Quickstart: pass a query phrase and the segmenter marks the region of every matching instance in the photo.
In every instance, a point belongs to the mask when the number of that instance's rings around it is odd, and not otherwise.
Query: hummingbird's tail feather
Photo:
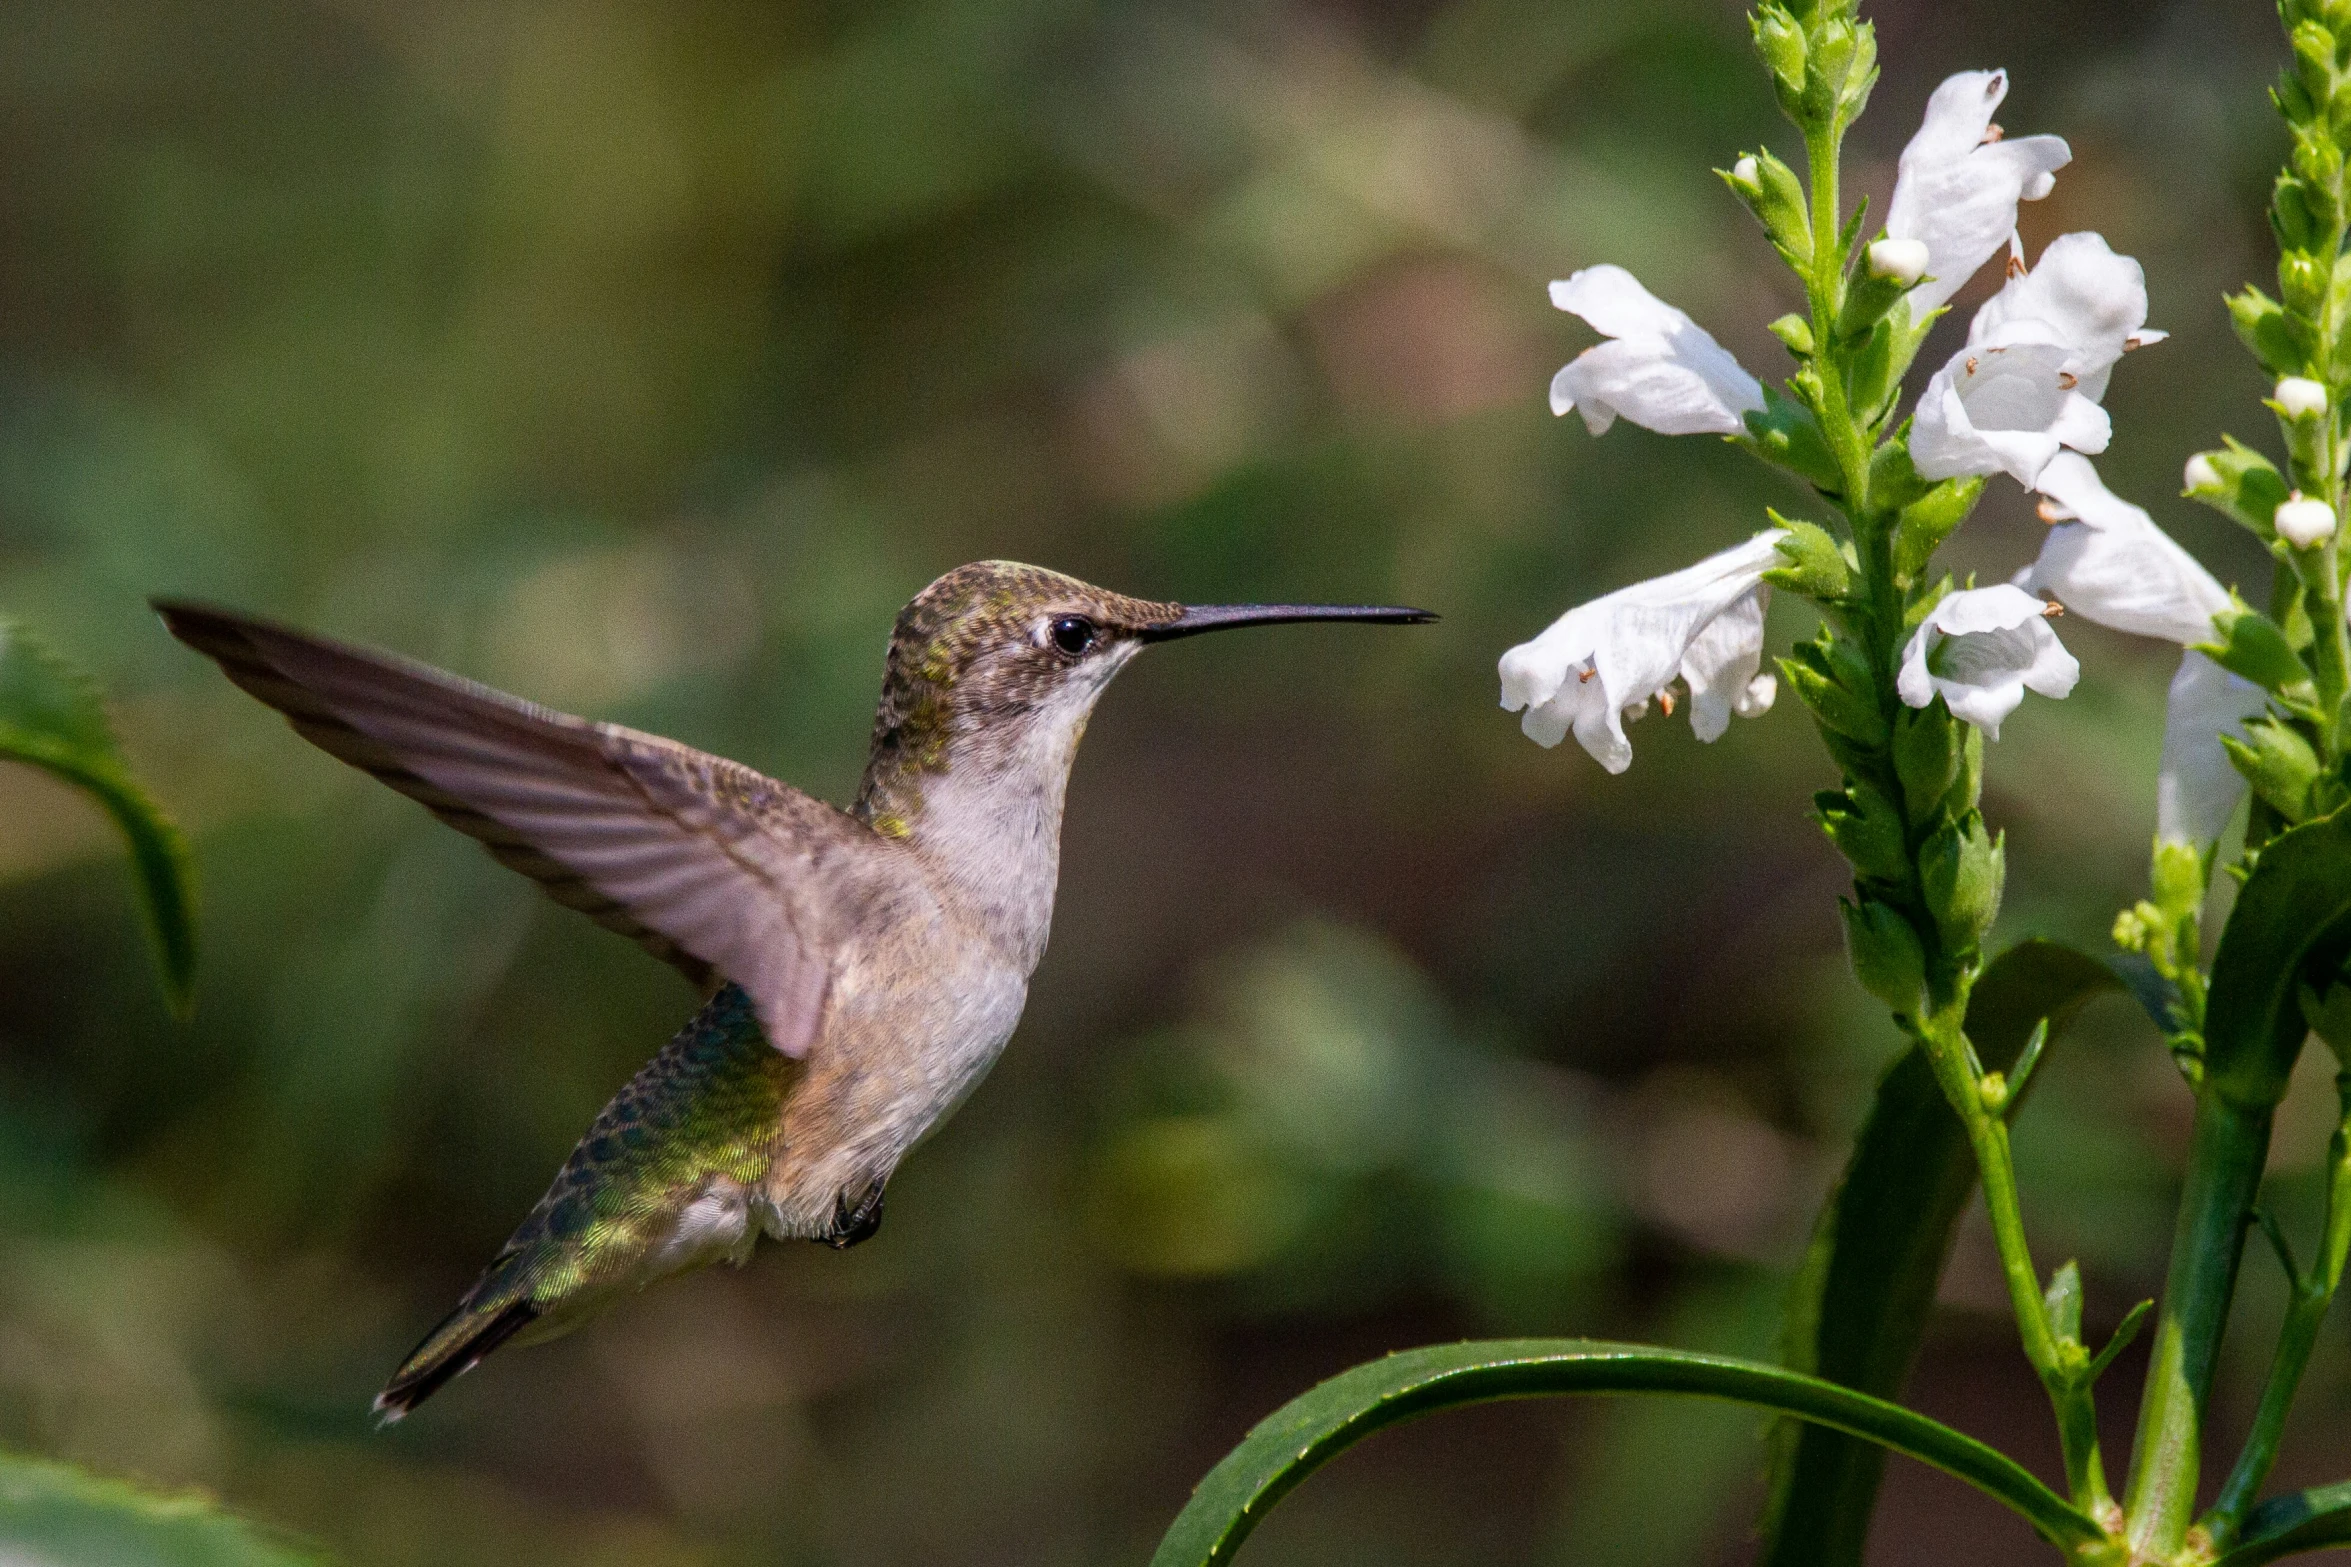
[[[536,1320],[540,1313],[526,1300],[516,1299],[495,1310],[465,1304],[452,1313],[409,1355],[374,1401],[373,1408],[384,1424],[396,1423],[428,1397]]]
[[[397,1369],[374,1407],[388,1421],[397,1419],[506,1341],[537,1342],[567,1332],[622,1295],[656,1279],[721,1259],[742,1262],[755,1244],[762,1186],[775,1151],[783,1109],[804,1068],[768,1044],[748,994],[729,983],[605,1107],[529,1216],[452,1312]]]

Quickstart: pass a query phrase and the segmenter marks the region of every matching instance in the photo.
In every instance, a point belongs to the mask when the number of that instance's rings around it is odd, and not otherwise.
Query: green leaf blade
[[[2339,812],[2283,832],[2264,845],[2222,933],[2213,966],[2206,1013],[2205,1082],[2240,1106],[2259,1110],[2279,1101],[2308,1030],[2299,1003],[2299,989],[2306,977],[2322,992],[2351,950],[2351,812]]]
[[[319,1567],[325,1558],[221,1509],[197,1493],[162,1494],[50,1461],[0,1454],[0,1560],[66,1563],[106,1563],[124,1567]]]
[[[111,817],[128,844],[167,992],[174,1008],[184,1014],[191,999],[196,959],[191,857],[177,828],[137,781],[118,747],[96,686],[19,623],[0,616],[0,758],[32,765],[85,792]]]
[[[1899,1397],[1924,1336],[1957,1225],[1976,1187],[1976,1173],[1964,1130],[1947,1105],[1922,1053],[1914,1048],[1896,1060],[1882,1079],[1841,1180],[1825,1205],[1791,1294],[1784,1355],[1790,1367],[1881,1398]],[[1758,1562],[1770,1567],[1855,1567],[1861,1560],[1883,1466],[1883,1448],[1808,1422],[1782,1431],[1776,1450]],[[2045,1018],[2052,1041],[2083,1003],[2121,983],[2106,965],[2059,943],[2021,942],[1986,967],[1971,996],[1967,1030],[1987,1070],[2007,1070]]]
[[[1302,1395],[1264,1420],[1205,1477],[1153,1556],[1153,1567],[1215,1567],[1229,1561],[1273,1505],[1320,1465],[1375,1430],[1437,1410],[1515,1397],[1651,1393],[1724,1399],[1827,1424],[1919,1459],[1976,1486],[2021,1514],[2047,1538],[2066,1547],[2102,1539],[2097,1526],[2010,1458],[1921,1414],[1781,1367],[1721,1356],[1586,1340],[1521,1340],[1445,1345],[1407,1351],[1353,1368]]]

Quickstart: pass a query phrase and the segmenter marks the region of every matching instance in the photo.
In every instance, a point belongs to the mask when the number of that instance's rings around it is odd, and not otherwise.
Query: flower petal
[[[2065,343],[2072,351],[2063,368],[2078,381],[2078,391],[2094,401],[2102,396],[2110,370],[2130,345],[2150,341],[2145,327],[2148,305],[2143,269],[2135,259],[2114,253],[2100,234],[2075,232],[2051,241],[2030,270],[2012,278],[1978,310],[1969,328],[1971,346],[2006,341],[2018,325],[2031,322],[2047,340]]]
[[[1683,312],[1655,298],[1625,268],[1601,264],[1550,284],[1551,299],[1558,308],[1578,315],[1611,340],[1586,351],[1555,375],[1549,394],[1554,414],[1580,410],[1591,433],[1602,434],[1618,415],[1665,434],[1736,434],[1744,429],[1744,414],[1764,407],[1760,384],[1723,348]]]
[[[2065,385],[2068,348],[2054,342],[2020,341],[1962,349],[1931,377],[1918,403],[1910,443],[1912,459],[1920,475],[1934,479],[2005,472],[2029,489],[2051,459],[2064,447],[2093,452],[2104,450],[2111,437],[2111,420],[2101,407]]]
[[[1754,674],[1760,659],[1763,573],[1780,563],[1776,543],[1787,534],[1777,528],[1664,577],[1638,582],[1568,611],[1537,637],[1504,653],[1499,664],[1504,709],[1526,711],[1521,728],[1541,745],[1554,746],[1571,733],[1609,772],[1624,772],[1633,755],[1624,731],[1624,715],[1680,677],[1692,683],[1694,723],[1703,733],[1717,699],[1727,709]],[[1730,622],[1713,638],[1706,637],[1716,620],[1727,616]]]
[[[2037,484],[2066,520],[2051,529],[2036,561],[2018,574],[2015,584],[2031,592],[2052,595],[2070,611],[2101,625],[2186,646],[2214,638],[2213,616],[2231,607],[2226,589],[2191,555],[2153,522],[2146,511],[2110,493],[2087,458],[2067,451],[2049,461]]]
[[[1987,142],[1992,115],[2008,89],[2005,71],[1959,73],[1945,80],[1931,97],[1920,128],[1903,151],[1886,223],[1888,237],[1923,241],[1929,250],[1928,279],[1909,295],[1915,317],[1946,303],[2014,233],[2018,202],[2043,198],[2052,187],[2054,172],[2070,161],[2070,150],[2061,138],[2046,135]]]
[[[2056,699],[2068,695],[2078,679],[2079,665],[2048,626],[2043,601],[2010,584],[1949,593],[1933,608],[1905,648],[1896,690],[1907,705],[1924,708],[1940,694],[1954,715],[1982,729],[1991,740],[2028,689]]]
[[[2161,769],[2158,781],[2158,839],[2207,846],[2219,838],[2248,786],[2219,743],[2222,733],[2242,735],[2242,719],[2263,710],[2266,696],[2256,684],[2222,668],[2202,653],[2186,651],[2169,688]]]

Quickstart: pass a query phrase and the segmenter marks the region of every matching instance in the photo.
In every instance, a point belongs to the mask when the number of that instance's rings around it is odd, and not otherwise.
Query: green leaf
[[[1919,1349],[1957,1225],[1976,1187],[1976,1171],[1963,1128],[1946,1103],[1923,1053],[1913,1047],[1884,1076],[1839,1183],[1821,1213],[1791,1295],[1784,1356],[1790,1366],[1879,1397],[1898,1397]],[[1768,1567],[1845,1567],[1860,1562],[1883,1462],[1882,1451],[1835,1430],[1807,1424],[1783,1429],[1776,1447],[1760,1562]],[[1970,995],[1968,1034],[1987,1070],[2007,1070],[2044,1018],[2053,1040],[2088,999],[2120,984],[2104,965],[2061,944],[2031,939],[2011,948],[1985,968]]]
[[[2351,1543],[2351,1481],[2269,1499],[2249,1513],[2241,1542],[2218,1560],[2214,1567],[2253,1567],[2288,1556],[2329,1546]]]
[[[17,622],[0,616],[0,757],[34,765],[87,792],[110,814],[128,841],[158,952],[166,989],[176,1010],[185,1011],[191,995],[196,950],[189,856],[178,831],[135,779],[120,752],[94,685]]]
[[[0,1560],[64,1564],[105,1563],[109,1567],[314,1567],[325,1558],[225,1512],[199,1493],[161,1494],[93,1475],[64,1464],[0,1454]]]
[[[2339,813],[2287,830],[2264,845],[2220,936],[2207,1000],[2205,1068],[2207,1084],[2241,1106],[2266,1109],[2279,1101],[2308,1029],[2298,1001],[2302,983],[2328,984],[2351,949],[2351,811]]]
[[[2312,677],[2281,627],[2264,614],[2238,603],[2215,618],[2217,640],[2196,647],[2226,668],[2273,692],[2307,684]]]
[[[1438,1410],[1513,1397],[1592,1394],[1658,1393],[1725,1399],[1830,1425],[1918,1459],[1974,1485],[2023,1515],[2046,1538],[2067,1547],[2101,1539],[2096,1525],[2007,1456],[1920,1414],[1824,1381],[1757,1362],[1628,1344],[1553,1339],[1460,1343],[1406,1351],[1354,1367],[1302,1395],[1262,1421],[1201,1482],[1152,1558],[1152,1567],[1209,1567],[1227,1562],[1276,1502],[1316,1468],[1377,1429]]]

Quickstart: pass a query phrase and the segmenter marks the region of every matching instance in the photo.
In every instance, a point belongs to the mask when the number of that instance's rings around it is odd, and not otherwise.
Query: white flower
[[[1930,278],[1908,296],[1915,319],[1948,301],[1980,266],[2014,236],[2018,202],[2048,195],[2055,171],[2070,162],[2070,149],[2060,137],[2042,135],[2009,140],[1999,138],[1990,118],[2008,90],[2005,71],[1959,73],[1945,80],[1931,96],[1921,126],[1902,153],[1885,227],[1889,238],[1923,241],[1930,257],[1924,270]]]
[[[2079,665],[2047,624],[2048,605],[2017,586],[2003,585],[1952,592],[1935,605],[1906,648],[1896,691],[1908,706],[1924,708],[1940,693],[1954,715],[1982,729],[1988,738],[1997,739],[2001,723],[2020,703],[2027,688],[2053,698],[2065,698],[2078,679]]]
[[[2016,575],[2015,584],[2031,592],[2053,596],[2071,612],[2114,629],[2188,646],[2214,639],[2213,616],[2231,608],[2228,592],[2195,558],[2153,522],[2146,511],[2110,493],[2088,459],[2067,451],[2055,457],[2041,473],[2042,516],[2053,523],[2037,560]]]
[[[2322,543],[2336,531],[2337,522],[2333,510],[2326,501],[2297,494],[2277,507],[2273,515],[2273,525],[2278,535],[2298,548],[2309,548]]]
[[[2324,411],[2327,406],[2328,394],[2325,385],[2308,377],[2288,376],[2276,382],[2273,395],[2276,402],[2287,417],[2297,419]]]
[[[2218,470],[2205,453],[2196,453],[2187,460],[2183,471],[2184,490],[2191,494],[2217,493],[2223,489],[2224,483]]]
[[[1654,298],[1625,268],[1601,264],[1549,285],[1554,306],[1579,316],[1611,340],[1589,348],[1556,374],[1549,389],[1552,411],[1559,416],[1577,409],[1593,435],[1604,433],[1618,416],[1663,434],[1739,434],[1745,429],[1743,414],[1764,408],[1760,383],[1686,314]]]
[[[1786,531],[1774,529],[1675,573],[1628,586],[1571,610],[1534,639],[1511,649],[1500,659],[1501,704],[1507,711],[1525,710],[1522,730],[1542,746],[1555,746],[1570,733],[1611,773],[1622,773],[1633,759],[1623,720],[1666,692],[1677,676],[1688,684],[1691,724],[1700,741],[1712,741],[1723,733],[1733,712],[1752,717],[1770,708],[1777,684],[1758,672],[1768,591],[1761,576],[1782,562],[1775,547]]]
[[[2161,768],[2158,781],[2158,839],[2207,846],[2219,838],[2247,787],[2246,781],[2229,759],[2219,740],[2224,733],[2243,737],[2242,720],[2265,709],[2265,694],[2258,685],[2225,669],[2198,651],[2187,650],[2169,687]]]
[[[1920,398],[1911,439],[1911,454],[1920,474],[1932,478],[2005,472],[2029,488],[2060,449],[2102,452],[2111,436],[2111,421],[2099,405],[2113,364],[2127,351],[2165,336],[2145,327],[2146,301],[2143,272],[2136,260],[2116,255],[2097,234],[2072,234],[2052,242],[2033,269],[2016,275],[1976,312],[1966,346],[1932,376]]]
[[[1906,286],[1914,286],[1926,272],[1931,259],[1927,245],[1920,240],[1887,238],[1872,242],[1866,249],[1867,268],[1872,277],[1891,280]]]

